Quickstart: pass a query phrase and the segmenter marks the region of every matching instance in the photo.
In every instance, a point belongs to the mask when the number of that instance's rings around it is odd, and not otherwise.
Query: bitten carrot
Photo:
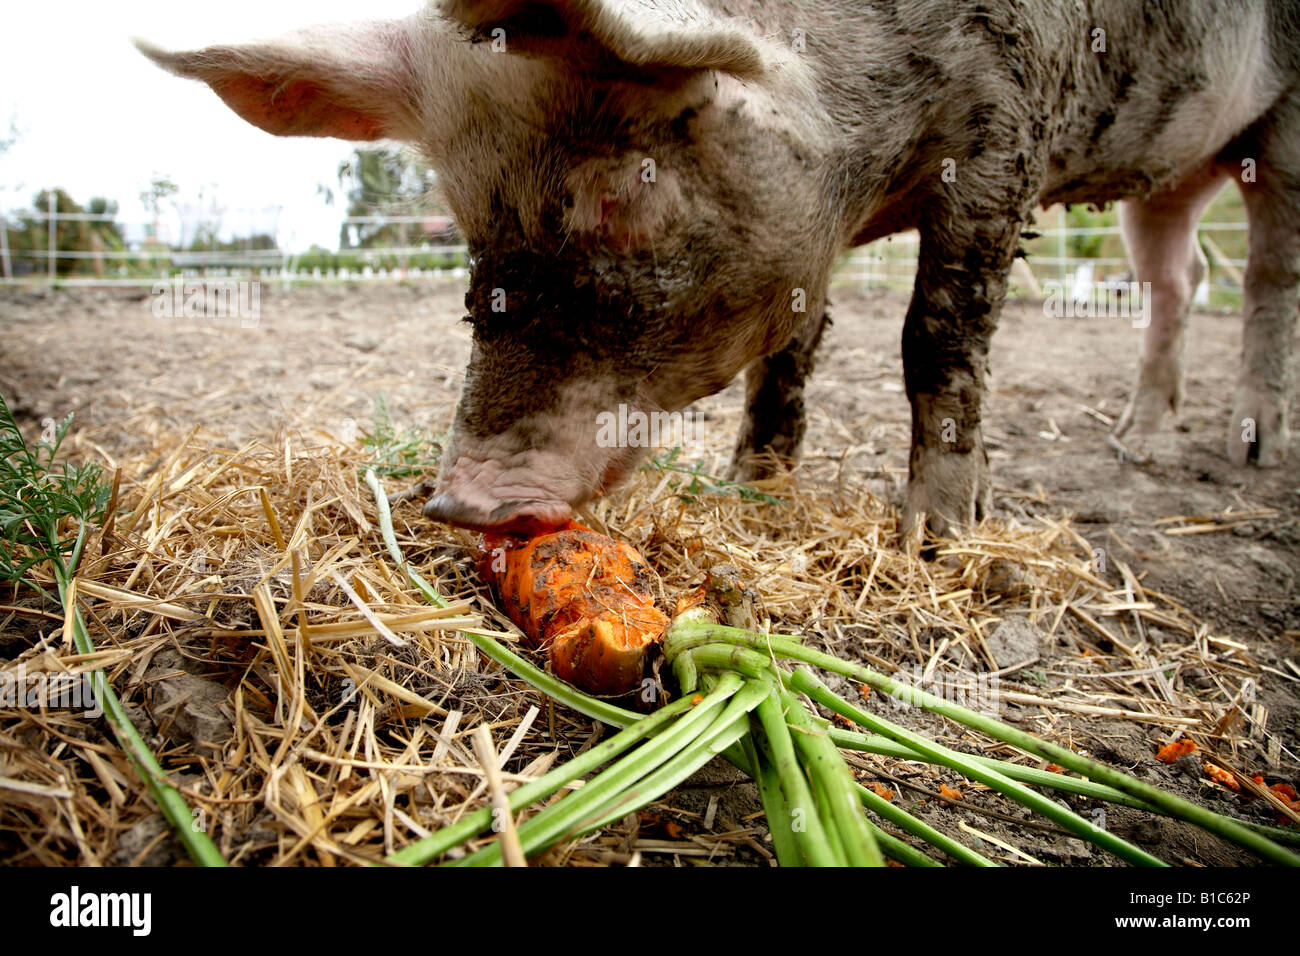
[[[1180,738],[1180,739],[1165,745],[1160,748],[1156,755],[1156,759],[1171,764],[1183,756],[1195,752],[1196,746],[1194,742],[1188,738]]]
[[[643,676],[648,648],[660,639],[669,619],[655,607],[650,590],[650,572],[641,555],[631,547],[570,521],[562,529],[518,543],[496,536],[485,537],[479,571],[490,582],[504,611],[524,632],[533,647],[547,651],[555,675],[592,694],[624,694],[636,688]]]
[[[1215,782],[1235,792],[1239,792],[1241,788],[1232,773],[1210,762],[1205,762],[1202,769],[1206,776]]]
[[[1283,783],[1275,783],[1268,788],[1281,800],[1291,806],[1292,809],[1300,810],[1300,797],[1297,796],[1297,791],[1292,785]]]
[[[872,781],[865,784],[878,796],[887,801],[892,801],[895,795],[895,791],[884,784],[876,781]]]

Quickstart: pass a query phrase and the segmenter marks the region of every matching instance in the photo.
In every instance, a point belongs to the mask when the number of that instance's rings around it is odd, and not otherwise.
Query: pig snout
[[[535,500],[521,500],[507,501],[498,505],[476,506],[450,492],[442,492],[427,500],[422,512],[429,518],[447,524],[487,533],[533,536],[544,533],[563,524],[570,516],[571,510],[568,504]]]
[[[437,521],[482,532],[505,534],[535,535],[559,527],[571,518],[574,509],[597,495],[623,475],[627,467],[621,462],[597,455],[547,449],[531,449],[524,452],[494,458],[481,453],[457,453],[447,459],[432,496],[423,507],[423,514]]]
[[[554,454],[531,452],[496,458],[456,453],[444,466],[434,493],[423,509],[426,516],[445,523],[486,532],[531,534],[563,524],[571,515],[573,499],[581,497],[579,476]]]

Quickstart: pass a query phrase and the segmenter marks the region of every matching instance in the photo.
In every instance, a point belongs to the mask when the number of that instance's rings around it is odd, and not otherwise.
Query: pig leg
[[[830,319],[822,309],[803,326],[781,351],[756,361],[746,371],[746,409],[729,473],[732,480],[743,482],[769,477],[773,471],[774,459],[791,460],[797,457],[806,429],[804,386],[813,369],[815,352]]]
[[[1146,324],[1136,386],[1111,438],[1121,456],[1144,462],[1150,458],[1146,440],[1160,432],[1169,416],[1178,414],[1182,400],[1184,339],[1188,313],[1196,287],[1204,276],[1205,266],[1196,236],[1197,225],[1206,206],[1223,184],[1222,173],[1208,169],[1170,189],[1142,200],[1126,200],[1120,207],[1121,229],[1138,281],[1144,283],[1143,318]]]
[[[1300,102],[1291,101],[1263,120],[1256,136],[1255,166],[1253,182],[1241,182],[1249,222],[1249,246],[1244,285],[1242,366],[1227,441],[1228,458],[1239,466],[1253,460],[1260,467],[1277,467],[1285,460],[1289,438],[1288,417],[1291,348],[1300,294],[1300,168]]]
[[[912,412],[913,426],[904,524],[910,530],[923,513],[931,530],[938,534],[978,521],[991,510],[991,490],[987,458],[980,428],[989,350],[1019,236],[1019,223],[1002,217],[978,217],[954,212],[932,218],[937,224],[923,229],[916,285],[903,328],[902,349],[906,389]]]

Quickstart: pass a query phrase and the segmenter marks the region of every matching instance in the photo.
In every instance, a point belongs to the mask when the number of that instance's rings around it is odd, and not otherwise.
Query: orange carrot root
[[[636,688],[643,677],[649,646],[659,641],[669,621],[655,606],[650,591],[651,573],[637,550],[570,521],[562,529],[518,543],[499,537],[485,537],[479,571],[491,583],[504,612],[524,631],[532,647],[547,651],[555,675],[592,694],[624,694]]]

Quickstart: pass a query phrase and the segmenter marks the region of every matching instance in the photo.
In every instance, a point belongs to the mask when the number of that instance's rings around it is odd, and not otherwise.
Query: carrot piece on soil
[[[1233,791],[1240,792],[1240,785],[1236,780],[1232,773],[1210,762],[1203,763],[1203,772],[1213,781]]]
[[[881,782],[868,782],[867,786],[878,796],[887,801],[892,801],[895,795],[895,791]]]
[[[1183,756],[1195,752],[1196,744],[1188,738],[1180,738],[1179,740],[1172,742],[1161,747],[1156,755],[1157,760],[1171,764]]]

